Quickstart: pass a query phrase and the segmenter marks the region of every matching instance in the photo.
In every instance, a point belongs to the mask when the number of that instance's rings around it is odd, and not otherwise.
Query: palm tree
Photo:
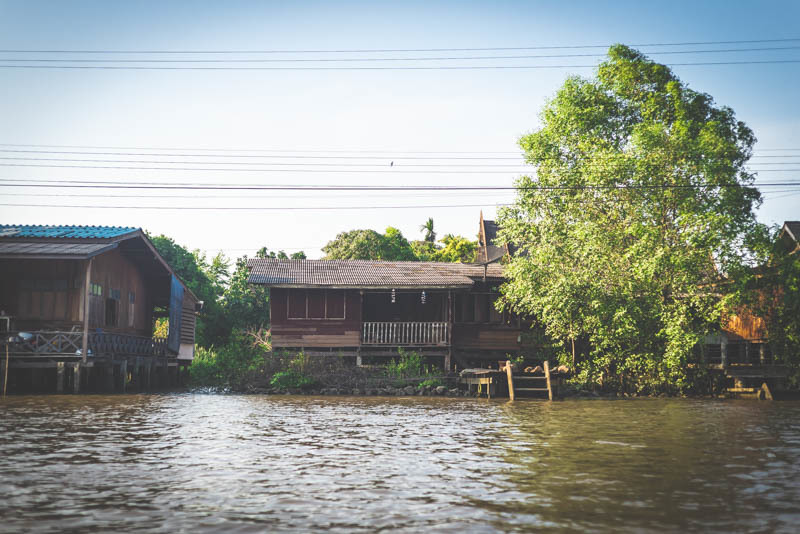
[[[435,243],[436,239],[436,234],[434,230],[434,222],[432,218],[429,218],[426,223],[420,226],[421,231],[425,232],[424,240],[431,243]]]

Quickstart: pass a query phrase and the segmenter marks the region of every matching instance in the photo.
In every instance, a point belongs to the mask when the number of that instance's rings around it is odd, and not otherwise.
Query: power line
[[[261,206],[253,207],[236,206],[232,207],[224,207],[214,206],[210,207],[192,206],[140,206],[132,205],[128,206],[88,205],[28,204],[0,203],[0,206],[13,207],[63,208],[98,209],[120,209],[169,210],[224,211],[306,211],[329,210],[333,211],[342,210],[407,209],[423,209],[464,208],[485,207],[487,203],[477,204],[467,204],[419,205],[349,206],[337,206],[265,207]]]
[[[79,53],[102,54],[266,54],[289,53],[380,53],[403,52],[446,52],[479,51],[529,50],[574,49],[607,48],[612,44],[601,45],[567,45],[559,46],[555,45],[514,47],[480,47],[449,48],[361,49],[333,49],[301,50],[297,49],[203,50],[108,50],[22,49],[0,49],[0,53]],[[725,44],[744,44],[790,42],[800,41],[800,37],[773,39],[681,42],[661,43],[644,43],[627,45],[633,47],[720,45]]]
[[[404,61],[443,61],[476,60],[542,59],[572,58],[581,57],[606,57],[606,54],[540,54],[536,55],[446,56],[430,57],[381,57],[359,58],[271,58],[179,59],[138,59],[56,58],[0,58],[0,62],[61,63],[160,63],[275,63],[324,62],[381,62]],[[751,52],[797,50],[800,46],[784,46],[782,47],[773,47],[722,49],[688,50],[654,51],[645,53],[649,55],[665,55]]]
[[[508,174],[513,171],[502,170],[395,170],[387,165],[382,166],[387,170],[369,169],[348,169],[290,168],[236,168],[232,167],[220,168],[192,167],[147,167],[139,166],[73,165],[49,164],[0,163],[0,167],[56,168],[68,168],[114,170],[145,170],[168,171],[199,171],[222,172],[262,172],[285,173],[354,173],[389,174]],[[750,172],[792,172],[800,170],[800,168],[782,169],[757,169],[749,168]],[[765,163],[758,163],[764,165],[786,165],[798,163]],[[586,166],[597,168],[602,166],[598,164],[590,164]],[[518,172],[524,173],[532,168],[526,168]],[[511,165],[510,167],[524,167],[524,165]],[[493,165],[490,167],[501,167],[504,165]],[[457,165],[444,165],[451,168]],[[171,162],[160,162],[165,165]],[[24,159],[22,158],[6,158],[10,159]],[[308,166],[312,164],[304,164]]]
[[[234,148],[206,147],[202,148],[192,147],[129,147],[113,146],[79,145],[35,144],[0,143],[0,146],[21,147],[56,148],[71,148],[105,150],[142,150],[159,151],[240,152],[282,153],[301,154],[333,153],[380,154],[394,155],[399,154],[508,154],[523,155],[522,150],[514,151],[448,150],[435,151],[423,150],[412,151],[391,149],[364,149],[360,148],[354,149],[333,148],[325,149],[318,148],[306,149],[294,149]],[[757,148],[756,151],[791,151],[800,152],[800,147],[794,148]]]
[[[67,70],[150,70],[158,71],[175,70],[210,71],[336,71],[340,70],[357,71],[412,70],[428,71],[426,70],[511,70],[585,68],[596,68],[598,64],[586,65],[452,65],[428,66],[347,66],[328,67],[308,66],[278,67],[201,66],[157,66],[83,65],[34,65],[0,64],[0,68],[15,69],[42,70],[54,69]],[[800,63],[800,60],[791,59],[787,60],[764,60],[732,61],[665,63],[668,67],[685,66],[714,66],[737,65],[770,64],[787,64]]]
[[[162,157],[182,157],[205,158],[211,157],[240,159],[247,158],[298,159],[319,159],[324,160],[328,159],[355,160],[386,160],[394,157],[394,161],[411,160],[490,160],[519,161],[525,156],[521,152],[518,157],[488,156],[483,157],[477,156],[421,156],[399,157],[387,152],[387,155],[375,156],[326,156],[302,154],[298,155],[250,154],[208,154],[174,153],[137,152],[79,151],[29,150],[15,149],[0,149],[1,153],[44,154],[84,155],[125,156]],[[2,157],[0,159],[15,160],[42,160],[65,161],[120,161],[118,160],[79,160],[52,158]],[[800,158],[800,154],[796,155],[790,154],[786,155],[754,155],[750,158]],[[799,151],[800,149],[787,149]],[[135,162],[146,163],[139,160]],[[159,161],[155,163],[168,163]]]
[[[527,186],[523,187],[513,186],[480,186],[434,185],[417,186],[413,185],[393,186],[331,185],[254,185],[221,185],[186,183],[165,184],[158,182],[125,183],[121,182],[92,182],[84,180],[31,180],[21,184],[0,183],[0,187],[87,188],[193,190],[257,190],[334,191],[479,191],[504,190],[554,190],[661,189],[738,188],[776,187],[789,187],[800,186],[800,181],[789,181],[753,184],[754,185],[738,184],[637,184],[579,185]],[[0,179],[0,182],[19,181],[24,179]]]

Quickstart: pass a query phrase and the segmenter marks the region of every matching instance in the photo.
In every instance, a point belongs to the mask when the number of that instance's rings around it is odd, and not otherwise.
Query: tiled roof
[[[0,238],[60,238],[83,239],[107,239],[121,236],[138,230],[138,228],[128,227],[93,226],[31,225],[0,225]]]
[[[484,265],[431,262],[347,260],[280,260],[255,258],[248,261],[250,272],[249,282],[274,287],[338,287],[361,288],[462,288],[471,287],[475,280],[483,279]],[[487,266],[487,278],[494,280],[502,278],[502,266],[495,264]]]

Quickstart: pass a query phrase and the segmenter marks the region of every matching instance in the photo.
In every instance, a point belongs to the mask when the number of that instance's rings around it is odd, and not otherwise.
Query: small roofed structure
[[[17,390],[64,391],[65,380],[76,393],[83,388],[104,391],[124,391],[128,384],[143,387],[177,381],[181,368],[185,368],[193,357],[196,312],[201,304],[159,254],[141,229],[129,227],[76,226],[0,225],[0,333],[9,353],[9,381]],[[168,317],[170,326],[167,338],[154,337],[154,324],[158,317]]]
[[[496,309],[495,304],[500,295],[498,288],[504,279],[502,266],[498,264],[469,264],[403,261],[333,260],[283,260],[254,258],[248,261],[250,272],[249,283],[270,288],[270,303],[272,346],[276,350],[303,350],[307,352],[355,356],[358,362],[385,356],[396,356],[398,348],[417,349],[430,358],[439,358],[444,367],[449,369],[453,359],[464,367],[468,361],[483,360],[491,361],[522,350],[522,322],[519,317]]]

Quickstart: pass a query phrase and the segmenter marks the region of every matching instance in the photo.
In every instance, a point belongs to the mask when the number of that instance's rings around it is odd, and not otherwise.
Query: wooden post
[[[148,391],[151,389],[151,377],[152,363],[152,359],[145,364],[144,381],[144,385]]]
[[[9,340],[7,339],[5,340],[6,356],[4,370],[3,375],[4,373],[3,388],[3,397],[5,397],[7,393],[8,378],[9,360]]]
[[[106,369],[106,373],[105,380],[106,381],[105,388],[107,392],[111,393],[115,392],[114,367],[114,362],[113,358],[109,358],[109,363]]]
[[[721,363],[723,369],[727,369],[728,365],[727,343],[727,339],[723,337],[720,343],[720,347]]]
[[[553,396],[551,384],[551,378],[550,374],[549,361],[545,360],[544,363],[544,368],[546,379],[548,394],[548,398],[551,402],[553,400]]]
[[[507,375],[509,394],[510,401],[514,401],[515,397],[514,383],[513,380],[512,366],[510,360],[506,360],[505,368]]]
[[[80,374],[81,368],[81,362],[77,362],[73,364],[73,393],[78,394],[80,393],[81,378]]]
[[[127,381],[127,358],[120,361],[120,373],[122,381],[121,388],[121,393],[126,393]]]
[[[65,362],[61,361],[57,363],[57,374],[56,389],[57,393],[62,394],[64,391],[65,366]]]
[[[91,272],[92,270],[93,258],[90,258],[86,264],[85,281],[83,296],[83,324],[82,347],[82,361],[86,363],[88,352],[88,335],[89,321]]]

